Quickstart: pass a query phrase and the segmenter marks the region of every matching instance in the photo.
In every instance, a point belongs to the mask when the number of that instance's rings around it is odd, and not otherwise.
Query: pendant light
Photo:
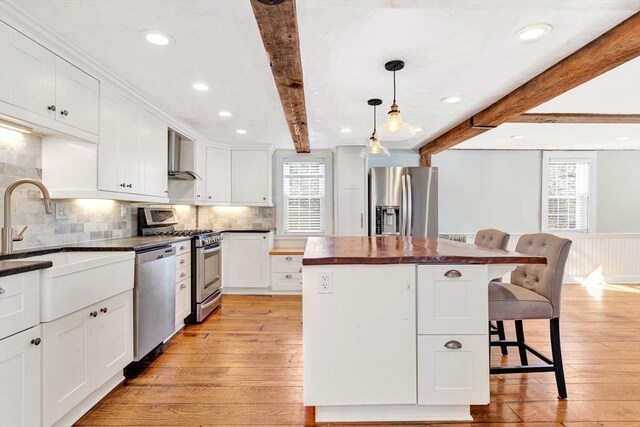
[[[380,129],[380,138],[384,141],[396,141],[408,139],[415,136],[416,132],[413,126],[402,120],[399,108],[396,102],[396,71],[401,71],[404,67],[404,62],[401,60],[395,60],[385,63],[385,70],[393,72],[393,102],[386,121]]]
[[[376,118],[376,107],[382,104],[382,100],[378,99],[371,99],[367,102],[369,106],[373,106],[373,131],[371,137],[369,138],[370,142],[367,146],[363,147],[360,153],[360,158],[365,158],[368,156],[390,156],[389,150],[381,144],[377,137],[377,133],[376,126],[377,123]]]

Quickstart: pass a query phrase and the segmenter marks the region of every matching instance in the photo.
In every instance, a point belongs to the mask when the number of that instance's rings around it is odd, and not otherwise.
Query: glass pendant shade
[[[404,68],[404,62],[397,60],[393,60],[384,65],[386,69],[393,72],[393,91],[394,99],[387,117],[387,121],[378,129],[378,133],[381,141],[399,141],[409,139],[415,135],[416,131],[413,126],[403,121],[400,112],[399,108],[396,102],[396,83],[395,72]]]
[[[390,157],[390,152],[386,147],[382,146],[380,142],[377,138],[375,131],[370,138],[370,142],[367,146],[363,147],[360,153],[360,158],[365,158],[369,156],[381,156]]]

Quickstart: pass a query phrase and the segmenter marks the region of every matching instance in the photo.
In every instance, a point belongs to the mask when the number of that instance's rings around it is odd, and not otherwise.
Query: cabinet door
[[[367,225],[366,204],[367,184],[365,159],[361,159],[359,155],[361,147],[357,146],[337,147],[336,164],[336,234],[340,236],[364,236],[368,234]]]
[[[190,314],[191,310],[191,293],[190,278],[185,279],[176,283],[176,303],[175,318],[176,330],[182,327],[184,319]]]
[[[56,89],[57,119],[62,122],[94,134],[98,134],[99,130],[99,82],[95,79],[69,63],[60,58],[56,57]]]
[[[194,182],[194,195],[196,203],[200,202],[204,202],[206,199],[207,173],[206,151],[207,147],[204,143],[195,143],[195,165],[196,169],[195,172],[199,175],[201,179]]]
[[[242,204],[270,206],[272,202],[271,199],[271,155],[269,151],[232,151],[232,180],[231,201],[235,204]]]
[[[52,424],[74,407],[96,389],[96,357],[95,334],[98,306],[91,306],[68,315],[51,322],[42,324],[44,345],[42,351],[42,385],[43,389],[42,396],[43,423],[48,426]],[[95,311],[96,316],[91,316]]]
[[[124,174],[126,165],[119,160],[125,156],[125,144],[124,139],[126,130],[123,120],[126,114],[126,105],[129,101],[112,89],[103,85],[100,98],[100,140],[98,146],[98,187],[100,190],[120,192],[125,192]]]
[[[98,304],[97,330],[95,334],[97,362],[96,367],[97,371],[96,386],[100,386],[119,372],[133,360],[133,302],[132,291],[128,291],[110,298]]]
[[[486,265],[420,265],[418,269],[418,334],[488,334],[488,277]]]
[[[142,127],[142,118],[144,110],[131,101],[126,101],[124,111],[124,117],[121,119],[124,126],[124,136],[120,139],[125,143],[120,152],[119,162],[125,168],[123,173],[126,193],[144,194],[144,165],[143,160],[145,153],[143,147],[144,147]]]
[[[231,200],[231,153],[229,150],[212,147],[207,147],[206,152],[206,170],[207,182],[206,186],[207,202],[218,203],[229,203]]]
[[[46,49],[4,23],[0,22],[0,74],[0,100],[32,112],[52,119],[56,117],[56,112],[47,108],[56,104],[55,69],[56,56]]]
[[[418,404],[429,405],[450,404],[488,404],[490,395],[489,384],[489,347],[487,335],[431,335],[418,337]]]
[[[225,264],[230,271],[225,275],[226,279],[225,287],[247,287],[256,288],[269,287],[270,283],[269,252],[269,241],[267,233],[229,233],[228,255],[223,251],[223,257],[227,257],[227,261]]]
[[[168,177],[167,173],[168,153],[168,128],[166,123],[149,112],[144,111],[141,116],[141,133],[140,142],[142,145],[141,153],[142,155],[141,159],[144,163],[144,189],[140,189],[146,195],[151,196],[168,197]]]
[[[36,339],[41,339],[41,326],[37,326],[0,341],[0,426],[13,427],[30,427],[40,425],[41,356],[42,344],[36,344]]]

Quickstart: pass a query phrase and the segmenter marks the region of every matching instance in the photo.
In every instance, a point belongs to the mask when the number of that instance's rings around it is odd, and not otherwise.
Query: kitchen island
[[[316,422],[435,421],[471,421],[470,404],[489,404],[489,360],[488,283],[510,271],[520,264],[546,264],[546,258],[506,251],[485,249],[473,245],[432,238],[390,237],[309,237],[303,260],[303,297],[304,405],[316,407]]]

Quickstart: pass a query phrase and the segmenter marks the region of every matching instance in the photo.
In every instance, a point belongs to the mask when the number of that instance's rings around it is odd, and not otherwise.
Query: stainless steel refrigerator
[[[369,236],[388,235],[434,237],[438,237],[438,189],[437,168],[423,167],[375,167],[370,169],[369,178]]]

